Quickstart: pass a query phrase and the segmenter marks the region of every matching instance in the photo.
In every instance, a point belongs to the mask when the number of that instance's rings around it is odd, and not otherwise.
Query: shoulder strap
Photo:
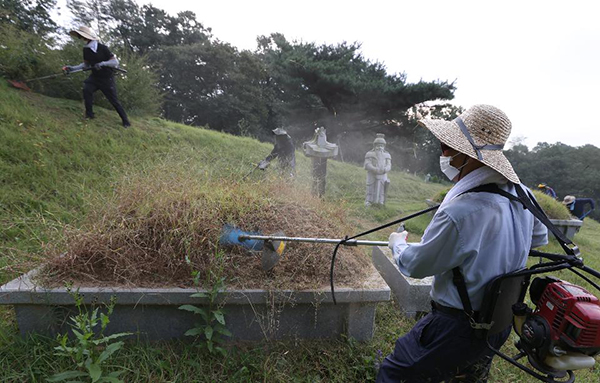
[[[485,184],[471,189],[461,194],[472,192],[487,192],[501,195],[513,201],[518,201],[546,226],[554,235],[566,254],[573,255],[577,255],[578,250],[574,243],[563,234],[559,229],[554,226],[536,200],[529,191],[525,192],[521,185],[513,184],[517,193],[517,197],[499,188],[497,184]],[[573,245],[573,247],[569,247],[568,245]]]
[[[528,190],[527,195],[521,185],[513,184],[516,190],[518,197],[499,188],[497,184],[493,183],[478,186],[462,193],[460,195],[472,192],[487,192],[501,195],[512,201],[518,201],[546,226],[554,235],[565,252],[570,255],[576,255],[579,251],[572,241],[565,237],[561,231],[553,225],[533,196]],[[473,312],[472,306],[468,294],[464,277],[459,267],[452,268],[453,276],[453,282],[457,289],[465,312],[471,317]],[[572,248],[567,245],[573,245]]]
[[[462,303],[464,311],[471,317],[474,312],[469,298],[465,280],[463,275],[458,266],[452,269],[453,275],[453,282],[457,289]]]

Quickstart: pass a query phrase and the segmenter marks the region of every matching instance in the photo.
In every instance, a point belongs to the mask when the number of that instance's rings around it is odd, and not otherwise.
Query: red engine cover
[[[600,351],[600,300],[583,288],[564,281],[548,283],[538,303],[535,313],[546,319],[551,329],[551,338],[554,343],[564,342],[569,346],[584,352],[592,352]]]

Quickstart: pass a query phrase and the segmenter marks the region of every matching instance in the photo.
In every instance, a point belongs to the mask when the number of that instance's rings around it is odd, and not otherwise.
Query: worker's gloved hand
[[[93,69],[98,70],[100,70],[104,65],[104,63],[102,62],[98,62],[100,63],[96,63],[93,67]]]
[[[63,72],[65,72],[67,74],[71,72],[72,70],[73,72],[73,68],[74,67],[66,65],[68,66],[63,66],[62,68]]]
[[[269,166],[269,162],[265,160],[261,160],[258,165],[258,167],[260,170],[264,170]]]
[[[409,233],[405,230],[399,233],[397,232],[390,234],[388,247],[392,250],[392,252],[395,262],[398,263],[398,259],[401,253],[408,245],[406,241],[408,234]]]

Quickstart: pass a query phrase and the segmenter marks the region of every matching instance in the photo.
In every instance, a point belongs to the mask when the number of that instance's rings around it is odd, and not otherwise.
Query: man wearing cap
[[[587,198],[577,198],[571,195],[564,196],[564,198],[562,203],[569,209],[571,214],[576,217],[580,220],[582,220],[590,213],[595,209],[595,203],[593,199]],[[586,212],[586,206],[589,206],[589,210],[588,208]]]
[[[109,49],[106,45],[99,43],[98,38],[90,28],[82,26],[75,30],[71,30],[69,34],[74,37],[84,41],[85,45],[83,49],[83,63],[75,66],[66,66],[62,69],[68,73],[77,70],[84,70],[91,69],[91,74],[84,82],[83,94],[86,112],[85,113],[86,118],[94,119],[93,106],[93,95],[95,91],[99,90],[103,93],[119,115],[125,128],[131,126],[127,115],[117,97],[116,85],[112,68],[117,68],[119,63],[116,57]]]
[[[259,169],[264,170],[269,166],[271,160],[275,158],[279,159],[280,166],[282,173],[286,173],[293,177],[295,173],[295,148],[291,138],[283,128],[278,128],[271,131],[275,137],[275,146],[268,156],[258,164]]]
[[[511,123],[502,111],[490,105],[475,105],[453,121],[435,120],[420,120],[420,124],[432,132],[441,143],[440,167],[443,173],[455,184],[445,197],[419,243],[407,244],[407,231],[390,234],[389,243],[395,261],[403,274],[415,278],[434,276],[431,293],[432,311],[416,323],[412,330],[397,340],[393,352],[381,363],[377,382],[434,382],[453,379],[460,381],[486,381],[493,356],[483,339],[479,339],[471,326],[466,307],[472,306],[471,317],[476,318],[481,307],[486,284],[495,277],[525,267],[530,249],[547,243],[547,228],[518,202],[494,193],[467,192],[477,186],[495,184],[501,189],[516,196],[516,188],[521,187],[519,179],[502,151],[510,133]],[[490,344],[498,350],[510,335],[511,327],[489,337]],[[453,280],[454,270],[460,271],[465,283],[462,290],[468,301],[463,298]]]

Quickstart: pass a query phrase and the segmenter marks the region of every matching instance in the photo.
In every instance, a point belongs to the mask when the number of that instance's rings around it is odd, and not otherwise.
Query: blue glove
[[[94,70],[99,70],[104,66],[102,62],[98,63],[96,63],[93,67]]]

